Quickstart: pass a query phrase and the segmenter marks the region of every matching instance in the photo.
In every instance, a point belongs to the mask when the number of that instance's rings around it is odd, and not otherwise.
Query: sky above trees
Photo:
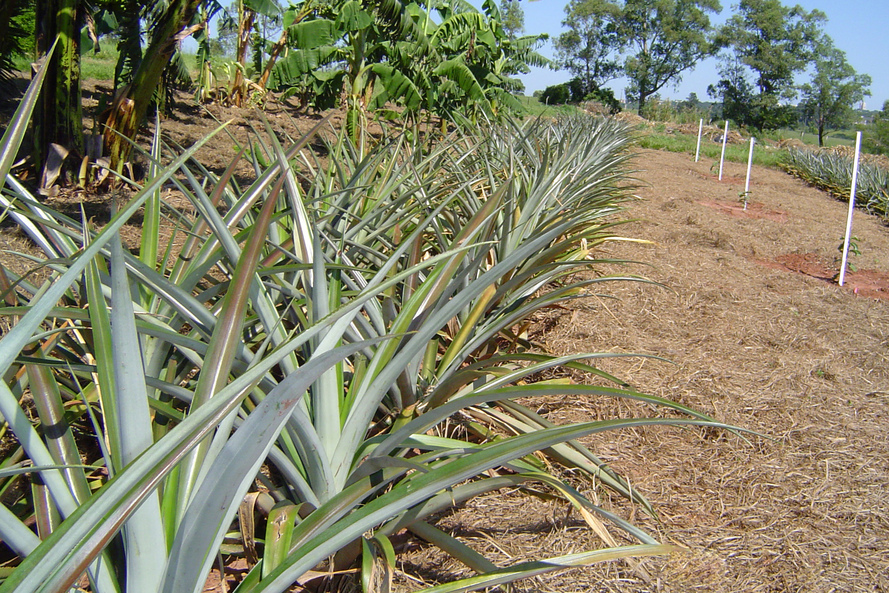
[[[787,5],[799,4],[807,10],[817,9],[826,13],[828,20],[823,26],[823,31],[831,37],[838,48],[846,52],[847,60],[858,73],[870,75],[872,96],[866,99],[868,109],[880,109],[884,101],[889,100],[889,66],[885,59],[889,52],[889,36],[885,36],[885,27],[889,19],[889,2],[882,0],[798,0],[782,2]],[[521,0],[525,14],[525,28],[527,34],[548,33],[552,39],[563,31],[561,24],[567,0],[540,0],[532,2]],[[702,62],[692,71],[685,74],[679,87],[675,91],[670,85],[661,91],[662,97],[683,99],[693,92],[701,99],[707,99],[707,86],[719,79],[717,59],[712,58]],[[570,73],[534,69],[532,73],[521,77],[526,86],[526,94],[550,85],[565,82],[571,77]],[[737,2],[722,1],[723,9],[721,14],[710,19],[717,26],[726,21],[732,13],[731,5]],[[614,89],[617,96],[622,97],[626,81],[618,79],[604,86]],[[551,56],[555,55],[551,42],[541,53]],[[798,82],[806,82],[804,75]]]

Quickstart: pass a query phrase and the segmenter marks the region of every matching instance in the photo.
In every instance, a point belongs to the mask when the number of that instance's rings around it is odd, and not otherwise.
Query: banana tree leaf
[[[384,107],[387,102],[401,102],[409,109],[415,109],[420,106],[422,99],[420,92],[409,78],[401,72],[386,64],[375,64],[370,68],[377,76],[377,81],[374,90],[374,95],[369,108],[373,110]]]
[[[295,49],[303,51],[310,50],[317,50],[326,46],[333,46],[339,38],[341,34],[335,22],[327,19],[319,18],[320,19],[305,20],[290,26],[288,29],[288,36]]]
[[[362,7],[361,3],[355,0],[348,0],[340,9],[336,21],[336,26],[338,30],[348,33],[357,32],[370,26],[373,22],[373,17],[366,11]]]
[[[279,5],[273,0],[243,0],[245,8],[267,17],[275,17],[280,15],[281,9]]]

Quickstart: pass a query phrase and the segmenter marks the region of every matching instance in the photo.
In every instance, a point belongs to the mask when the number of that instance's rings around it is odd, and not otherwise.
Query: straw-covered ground
[[[853,229],[862,254],[851,257],[861,272],[849,275],[843,289],[833,282],[848,207],[780,171],[754,168],[748,210],[737,200],[744,187],[745,166],[727,163],[723,183],[689,155],[640,150],[634,162],[645,185],[627,211],[636,221],[621,228],[622,235],[652,243],[613,243],[606,256],[643,261],[652,267],[610,268],[609,273],[635,272],[662,284],[616,283],[539,321],[536,336],[553,351],[635,353],[670,358],[671,364],[648,358],[619,358],[600,365],[642,391],[670,398],[768,438],[743,439],[715,430],[652,428],[588,439],[594,449],[656,506],[660,524],[617,500],[601,500],[686,550],[666,559],[646,559],[639,565],[617,562],[592,569],[579,569],[526,586],[528,591],[812,592],[889,590],[889,441],[889,300],[889,229],[876,218],[856,212]],[[542,554],[560,554],[603,545],[564,504],[507,496],[478,501],[445,521],[485,550],[518,560]],[[650,415],[652,410],[604,399],[593,401],[551,401],[542,408],[552,420],[566,422],[621,415]],[[512,545],[497,551],[490,534],[502,535]],[[419,552],[416,560],[431,566],[436,562]]]

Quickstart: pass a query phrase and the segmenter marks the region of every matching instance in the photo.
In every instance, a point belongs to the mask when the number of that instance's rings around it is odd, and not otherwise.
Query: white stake
[[[725,130],[723,136],[722,148],[721,152],[718,181],[721,181],[723,174],[723,168],[725,151],[726,147],[727,137],[729,123],[726,119],[725,126]]]
[[[746,176],[744,196],[744,209],[746,212],[749,193],[750,179],[754,144],[755,140],[753,136],[750,139],[750,144]]]
[[[849,208],[848,213],[843,250],[841,267],[839,279],[839,285],[843,286],[845,277],[845,273],[850,245],[853,214],[859,166],[859,161],[861,138],[861,133],[859,130],[856,135],[856,142],[854,159],[853,164],[853,171],[850,192]]]
[[[703,120],[701,117],[699,124],[699,128],[697,140],[697,145],[696,149],[695,162],[699,161],[700,148],[701,144],[702,132]]]

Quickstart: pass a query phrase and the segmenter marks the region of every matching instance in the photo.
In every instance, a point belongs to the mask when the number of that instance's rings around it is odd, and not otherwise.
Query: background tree
[[[151,5],[130,0],[37,0],[35,7],[35,43],[37,56],[43,55],[56,43],[47,78],[34,117],[35,161],[40,168],[50,144],[58,144],[77,153],[82,151],[82,120],[80,74],[80,57],[83,50],[82,42],[97,37],[101,27],[114,22],[122,48],[117,72],[113,101],[105,122],[104,138],[105,150],[114,168],[120,168],[127,157],[139,127],[145,120],[150,107],[157,99],[156,93],[166,75],[168,80],[186,74],[183,61],[176,62],[173,69],[168,69],[180,41],[194,32],[199,25],[192,23],[198,7],[203,0],[169,0]],[[142,24],[147,24],[150,34],[150,41],[145,53],[141,53]]]
[[[853,67],[848,63],[844,52],[835,47],[831,38],[825,35],[819,43],[815,56],[815,69],[811,81],[801,87],[803,99],[800,106],[803,116],[815,126],[818,132],[819,146],[823,146],[824,132],[830,129],[838,129],[846,126],[852,122],[854,114],[854,105],[870,95],[869,87],[871,83],[871,76],[857,74]]]
[[[236,19],[231,16],[228,11],[223,10],[219,12],[219,18],[216,27],[216,35],[212,42],[213,53],[229,58],[233,58],[235,54],[237,46],[237,31],[238,25]]]
[[[669,83],[679,84],[682,73],[694,67],[702,59],[716,53],[719,47],[711,26],[708,13],[718,14],[721,9],[718,0],[626,0],[616,22],[618,36],[624,47],[630,49],[624,63],[624,71],[629,81],[627,94],[638,102],[638,112],[641,116],[645,109],[646,100]]]
[[[263,29],[280,18],[282,10],[274,0],[236,0],[233,7],[236,14],[237,29],[236,38],[235,60],[237,65],[229,99],[236,106],[244,106],[247,99],[249,82],[248,69],[248,52],[252,53],[251,58],[254,73],[258,76],[263,68],[264,51],[267,44]]]
[[[629,80],[627,95],[637,101],[639,114],[644,112],[647,99],[669,83],[679,83],[683,72],[694,67],[701,59],[715,53],[719,47],[709,19],[709,13],[718,13],[722,8],[717,0],[625,0],[621,2],[606,0],[571,0],[565,9],[566,17],[562,24],[568,29],[555,43],[561,65],[583,82],[587,94],[595,94],[603,83],[623,73]]]
[[[748,125],[755,120],[757,97],[744,65],[738,59],[724,59],[720,69],[721,79],[715,84],[708,86],[708,95],[721,102],[721,118],[731,120],[743,125]]]
[[[562,83],[560,84],[548,86],[542,93],[539,98],[540,102],[546,105],[561,105],[570,101],[571,97],[571,91],[567,83]]]
[[[702,105],[696,93],[691,91],[687,97],[687,98],[679,103],[679,107],[683,109],[691,110],[695,110],[701,107]]]
[[[138,0],[117,0],[109,3],[105,8],[113,17],[117,24],[115,32],[117,37],[118,60],[115,66],[114,89],[120,88],[131,81],[142,60],[143,40],[142,24],[143,20],[143,8]]]
[[[524,13],[519,0],[501,0],[499,8],[501,17],[501,22],[503,30],[510,39],[514,39],[523,34],[525,18]]]
[[[794,77],[813,62],[816,42],[822,35],[820,28],[826,17],[820,10],[808,12],[798,5],[791,8],[781,4],[779,0],[741,0],[735,13],[720,32],[721,40],[732,49],[732,55],[725,58],[729,65],[723,68],[723,78],[716,87],[724,97],[740,96],[748,100],[748,109],[737,122],[760,130],[773,129],[794,123],[795,111],[785,104],[796,96]],[[735,85],[747,83],[756,87],[748,97],[745,89]],[[753,74],[753,82],[749,83],[745,72],[737,69],[732,59],[744,70]]]
[[[615,25],[615,21],[620,9],[615,3],[606,0],[570,0],[565,9],[566,17],[561,24],[568,29],[557,38],[554,43],[559,65],[573,74],[581,83],[584,95],[591,93],[620,74],[621,68],[617,57],[620,44]]]
[[[889,155],[889,99],[883,105],[881,112],[876,115],[871,123],[867,125],[864,131],[862,144],[867,151],[875,154],[885,154]]]
[[[34,3],[27,0],[4,0],[0,5],[0,39],[5,40],[0,46],[0,81],[4,81],[15,69],[14,57],[26,57],[33,60],[35,56],[34,37],[36,15]]]
[[[375,0],[335,0],[319,4],[317,10],[301,22],[289,26],[290,52],[277,63],[270,84],[286,93],[300,95],[316,108],[330,107],[341,98],[347,111],[347,126],[356,134],[366,113],[385,110],[388,103],[404,105],[409,118],[424,110],[447,118],[456,110],[472,117],[481,114],[495,115],[503,109],[521,109],[521,104],[510,94],[521,89],[521,83],[514,75],[528,71],[529,65],[544,66],[549,62],[535,50],[547,36],[538,34],[511,39],[506,33],[498,6],[493,0],[483,2],[481,11],[466,3],[440,3],[428,11],[419,5]]]

